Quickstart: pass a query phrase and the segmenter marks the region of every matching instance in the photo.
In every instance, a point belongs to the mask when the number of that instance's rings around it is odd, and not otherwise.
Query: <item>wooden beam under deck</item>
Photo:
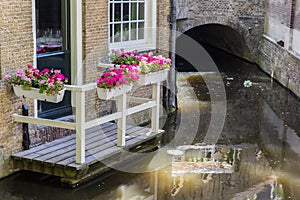
[[[136,126],[127,126],[126,131],[126,147],[117,147],[117,125],[113,123],[105,123],[105,124],[87,129],[85,140],[85,163],[81,164],[76,164],[76,134],[69,136],[35,147],[31,149],[13,154],[12,157],[14,161],[14,168],[21,169],[58,176],[71,181],[72,184],[80,181],[83,177],[87,177],[89,172],[95,174],[96,171],[104,170],[108,168],[102,164],[101,161],[113,157],[117,157],[123,150],[127,150],[138,147],[140,145],[149,142],[151,149],[151,145],[155,146],[161,136],[163,131],[153,133],[147,128]],[[93,172],[88,171],[92,168],[96,169]]]

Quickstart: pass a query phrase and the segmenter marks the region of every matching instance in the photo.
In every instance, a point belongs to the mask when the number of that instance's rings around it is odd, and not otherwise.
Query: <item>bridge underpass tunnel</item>
[[[232,28],[231,27],[219,24],[205,24],[190,29],[183,33],[184,35],[179,36],[176,41],[176,53],[183,48],[187,51],[195,51],[191,48],[186,48],[186,42],[185,40],[186,36],[190,37],[196,42],[200,44],[210,55],[220,70],[222,70],[223,66],[226,68],[225,64],[228,59],[224,54],[224,52],[228,52],[228,56],[236,55],[235,56],[246,59],[251,57],[249,49],[245,41],[242,37],[241,34]],[[199,71],[185,59],[178,55],[176,55],[176,67],[177,71]],[[199,60],[201,57],[199,54]]]

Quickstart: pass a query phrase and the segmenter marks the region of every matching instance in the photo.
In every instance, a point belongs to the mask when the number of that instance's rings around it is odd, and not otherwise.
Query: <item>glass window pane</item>
[[[63,14],[62,13],[62,7],[61,0],[46,1],[44,0],[37,0],[36,3],[36,32],[37,50],[37,54],[42,53],[54,51],[59,51],[63,49],[63,37],[62,18]]]
[[[139,3],[139,15],[138,19],[141,20],[143,20],[145,18],[144,15],[145,12],[144,3]]]
[[[137,20],[137,3],[131,3],[131,20]]]
[[[137,37],[136,30],[137,32],[136,28],[137,24],[136,26],[137,23],[131,23],[131,38],[129,39],[133,40],[137,40]]]
[[[121,24],[115,24],[114,27],[114,42],[121,42]]]
[[[129,23],[125,23],[124,25],[123,23],[123,39],[122,37],[123,41],[128,41],[129,39]]]
[[[140,22],[142,23],[138,23],[138,39],[141,40],[139,39],[144,39],[144,22]]]
[[[110,28],[110,41],[112,44],[113,40],[113,25],[111,23]]]
[[[115,6],[114,21],[116,22],[121,21],[121,3],[115,3],[115,5],[113,6]]]
[[[123,3],[123,21],[128,21],[129,19],[129,3]]]
[[[113,11],[112,13],[113,9],[113,3],[110,3],[110,22],[113,22]]]

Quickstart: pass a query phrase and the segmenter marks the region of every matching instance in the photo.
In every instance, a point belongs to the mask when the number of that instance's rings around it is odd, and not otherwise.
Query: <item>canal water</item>
[[[184,132],[187,138],[193,135],[191,142],[174,142],[168,152],[174,162],[158,171],[141,174],[113,171],[105,176],[94,179],[74,189],[62,187],[57,177],[41,175],[28,172],[18,173],[0,180],[0,199],[7,200],[87,200],[144,199],[213,200],[221,200],[234,199],[238,200],[255,199],[300,199],[300,100],[258,68],[257,66],[215,49],[210,49],[211,55],[219,69],[226,93],[226,110],[225,121],[215,143],[206,143],[207,133],[214,128],[214,123],[223,123],[216,118],[212,118],[211,88],[207,87],[208,81],[217,85],[216,72],[178,72],[178,102],[179,108],[177,116],[169,116],[163,128],[167,131],[162,140],[162,146],[171,144],[178,131]]]

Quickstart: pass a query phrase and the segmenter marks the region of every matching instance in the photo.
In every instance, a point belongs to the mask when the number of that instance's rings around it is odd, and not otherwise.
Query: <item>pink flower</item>
[[[23,70],[22,69],[18,69],[16,73],[16,76],[21,77],[23,74]]]
[[[49,82],[51,83],[48,83],[49,88],[50,87],[54,87],[54,86],[53,82]]]
[[[42,85],[46,82],[46,80],[42,80],[38,83]]]
[[[46,68],[47,69],[42,70],[42,73],[49,73],[50,71],[50,70]]]
[[[27,82],[30,82],[31,80],[31,79],[25,76],[23,76],[22,79],[23,80]]]
[[[170,63],[171,63],[171,59],[170,58],[166,58],[165,61],[165,62]]]
[[[10,75],[5,75],[4,78],[4,80],[8,80],[12,78]]]

